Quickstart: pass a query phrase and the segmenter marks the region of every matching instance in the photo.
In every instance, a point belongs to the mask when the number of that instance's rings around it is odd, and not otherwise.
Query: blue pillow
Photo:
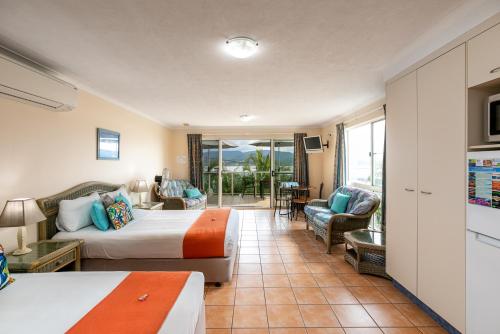
[[[120,193],[119,195],[115,197],[115,203],[122,202],[123,202],[128,206],[131,211],[133,207],[129,200],[124,196]]]
[[[195,199],[199,198],[203,196],[199,189],[197,188],[187,188],[189,189],[184,190],[186,197],[190,199]]]
[[[9,284],[13,282],[15,280],[10,275],[8,267],[7,259],[4,253],[4,250],[1,244],[0,247],[0,290],[5,287]]]
[[[337,193],[334,197],[330,210],[338,214],[341,213],[345,213],[351,196],[348,194]]]
[[[96,227],[100,230],[104,231],[108,230],[110,224],[108,218],[106,211],[102,202],[97,200],[95,200],[92,205],[90,214],[91,216],[92,221]]]

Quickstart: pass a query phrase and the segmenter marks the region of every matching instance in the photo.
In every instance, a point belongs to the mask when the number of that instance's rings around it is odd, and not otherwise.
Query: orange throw
[[[154,333],[158,332],[182,290],[191,272],[132,272],[107,296],[72,327],[67,333]]]
[[[219,209],[206,209],[192,226],[189,229],[183,239],[183,258],[201,258],[224,257],[224,245],[226,230],[230,212],[230,208],[223,208]]]

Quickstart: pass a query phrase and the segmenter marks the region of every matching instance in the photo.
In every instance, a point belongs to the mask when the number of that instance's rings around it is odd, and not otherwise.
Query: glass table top
[[[381,232],[376,231],[364,230],[359,230],[355,231],[349,232],[353,240],[360,243],[371,244],[378,246],[385,246],[385,234]]]
[[[33,243],[26,246],[33,250],[29,253],[22,255],[15,256],[11,254],[8,254],[8,259],[9,265],[20,264],[32,263],[37,261],[50,254],[67,246],[74,245],[77,241],[72,240],[70,241],[45,241]]]

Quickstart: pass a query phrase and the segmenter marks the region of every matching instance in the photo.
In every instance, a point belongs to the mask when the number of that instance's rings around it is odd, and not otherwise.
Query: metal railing
[[[253,193],[255,188],[256,193],[268,195],[270,194],[270,189],[271,175],[270,171],[254,171],[250,172],[232,171],[222,171],[222,193],[226,195],[245,194]],[[204,188],[208,193],[217,194],[218,192],[218,171],[203,172],[203,182]],[[284,182],[291,181],[293,177],[293,172],[275,172],[275,182]]]

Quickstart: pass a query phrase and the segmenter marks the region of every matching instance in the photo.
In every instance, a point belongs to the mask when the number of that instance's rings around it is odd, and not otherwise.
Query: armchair
[[[319,236],[323,239],[327,247],[327,253],[330,253],[332,244],[344,243],[344,232],[360,229],[367,228],[373,215],[380,205],[380,200],[377,195],[369,191],[357,188],[344,186],[339,188],[325,200],[317,199],[311,200],[305,208],[306,222],[306,230],[311,226],[314,231],[316,238]],[[334,197],[338,192],[351,195],[347,208],[346,213],[336,214],[330,210],[331,205]]]
[[[188,180],[176,180],[166,179],[161,181],[161,185],[155,182],[154,190],[154,194],[157,200],[164,203],[163,210],[188,210],[203,209],[207,207],[207,196],[205,192],[201,191],[203,196],[199,198],[192,198],[192,199],[185,197],[184,190],[193,187]]]

